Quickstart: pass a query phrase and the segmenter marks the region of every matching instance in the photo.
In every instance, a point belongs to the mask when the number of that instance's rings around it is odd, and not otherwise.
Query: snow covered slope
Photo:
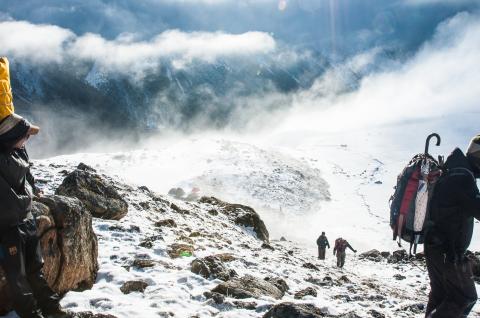
[[[422,310],[427,294],[427,277],[422,262],[389,264],[385,259],[378,262],[363,260],[348,254],[346,267],[341,270],[335,268],[333,256],[329,253],[325,262],[318,261],[315,254],[297,243],[287,240],[272,239],[270,248],[265,248],[249,229],[234,224],[222,213],[211,213],[218,208],[207,203],[193,203],[174,200],[166,196],[159,196],[144,188],[119,185],[120,191],[130,205],[129,214],[120,221],[94,220],[94,227],[99,239],[99,257],[100,271],[93,289],[81,292],[69,292],[61,303],[70,310],[112,314],[117,317],[262,317],[271,306],[280,302],[311,303],[322,309],[325,314],[332,317],[340,317],[344,314],[354,313],[359,317],[422,317]],[[237,300],[227,296],[221,305],[203,295],[222,282],[217,279],[206,279],[189,271],[193,258],[226,253],[231,260],[225,263],[226,268],[235,270],[239,276],[249,274],[260,279],[267,277],[282,278],[290,288],[281,300],[265,297]],[[34,171],[46,194],[52,193],[64,177],[61,171],[74,169],[74,159],[57,158],[38,162]],[[194,256],[171,258],[167,252],[173,243],[191,244],[195,247]],[[148,284],[144,292],[122,293],[120,288],[126,281],[141,280]],[[317,291],[317,297],[307,296],[302,299],[295,299],[294,294],[310,286]],[[159,227],[156,222],[173,218],[177,227]],[[149,265],[141,269],[138,259]],[[77,159],[90,159],[78,155]]]

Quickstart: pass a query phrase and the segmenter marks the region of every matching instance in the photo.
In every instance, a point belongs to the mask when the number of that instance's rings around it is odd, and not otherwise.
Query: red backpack
[[[402,239],[410,243],[410,255],[412,250],[416,253],[417,244],[423,244],[425,228],[430,217],[429,211],[430,203],[434,188],[436,182],[441,175],[441,162],[444,160],[439,156],[439,161],[435,160],[428,152],[429,141],[433,137],[437,137],[437,146],[440,145],[440,136],[437,134],[431,134],[427,139],[425,153],[415,155],[410,161],[397,178],[397,182],[394,193],[390,199],[390,225],[393,231],[393,240],[398,239],[398,244],[401,248],[401,241]]]

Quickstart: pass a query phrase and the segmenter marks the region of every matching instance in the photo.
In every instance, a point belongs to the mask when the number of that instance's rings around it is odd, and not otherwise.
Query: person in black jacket
[[[480,196],[476,181],[480,174],[480,134],[472,139],[466,155],[460,149],[456,148],[445,162],[445,172],[436,184],[431,201],[431,221],[425,236],[425,253],[431,288],[425,317],[432,318],[446,317],[450,318],[467,317],[477,299],[477,295],[470,262],[465,255],[471,241],[474,224],[474,218],[480,220]]]
[[[39,192],[34,183],[34,179],[30,172],[29,158],[24,146],[29,137],[38,133],[39,129],[18,115],[13,114],[0,121],[0,259],[0,265],[4,270],[13,303],[13,307],[19,317],[24,318],[41,318],[45,315],[52,316],[61,316],[65,314],[59,306],[60,297],[51,290],[42,273],[43,261],[39,241],[36,231],[35,218],[31,211],[32,198],[35,192]]]
[[[318,259],[323,260],[325,260],[326,248],[327,246],[330,250],[330,247],[329,242],[325,234],[325,232],[321,232],[323,233],[318,237],[317,241],[318,251]]]

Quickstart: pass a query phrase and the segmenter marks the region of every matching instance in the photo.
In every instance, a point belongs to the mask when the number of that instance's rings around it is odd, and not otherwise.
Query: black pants
[[[327,248],[323,247],[318,246],[318,258],[321,260],[325,260],[326,249]]]
[[[430,281],[431,289],[429,296],[429,301],[427,306],[426,317],[437,318],[456,318],[467,317],[474,305],[477,299],[477,295],[471,267],[470,261],[466,259],[459,264],[455,264],[445,259],[444,254],[440,248],[429,245],[425,245],[425,254]]]
[[[36,235],[36,227],[33,221],[27,221],[17,226],[0,232],[0,264],[5,272],[8,285],[13,302],[13,306],[18,316],[22,318],[27,317],[34,317],[37,310],[37,305],[41,308],[48,308],[59,302],[59,297],[51,289],[48,285],[41,271],[43,263],[39,241]]]
[[[343,267],[345,263],[346,256],[346,252],[345,251],[341,252],[342,251],[338,251],[336,252],[337,262],[337,267],[343,268]]]

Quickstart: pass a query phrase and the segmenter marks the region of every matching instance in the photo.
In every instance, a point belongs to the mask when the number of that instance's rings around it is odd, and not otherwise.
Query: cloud
[[[364,77],[361,81],[358,89],[349,93],[324,97],[319,90],[325,87],[320,84],[330,81],[331,72],[326,74],[327,78],[320,79],[310,90],[296,94],[293,107],[280,129],[288,130],[297,127],[316,130],[335,131],[380,125],[392,124],[406,121],[428,119],[462,113],[467,113],[474,117],[480,118],[480,110],[478,102],[480,98],[480,90],[476,89],[480,80],[480,64],[478,58],[480,54],[480,17],[476,14],[461,13],[439,25],[433,39],[425,44],[412,58],[402,65]],[[463,125],[452,121],[452,127]]]
[[[92,60],[98,62],[102,65],[111,68],[119,68],[127,67],[132,64],[154,62],[161,58],[171,58],[187,62],[196,59],[208,62],[212,62],[219,57],[232,56],[246,56],[256,54],[265,54],[275,49],[275,41],[270,35],[260,32],[249,32],[241,34],[227,34],[220,32],[211,33],[205,32],[197,32],[187,33],[176,30],[163,32],[149,42],[136,42],[122,39],[109,41],[96,34],[87,34],[76,39],[69,47],[69,53],[79,58]]]
[[[39,62],[62,62],[65,53],[64,46],[67,43],[75,39],[75,35],[70,31],[53,25],[36,25],[23,21],[6,21],[0,23],[0,32],[1,54],[12,56],[19,58],[27,58]]]
[[[2,46],[3,54],[10,55],[16,58],[25,59],[37,62],[61,62],[66,58],[92,61],[109,70],[122,70],[129,71],[133,65],[139,72],[158,64],[160,59],[169,58],[186,63],[196,59],[211,62],[220,57],[233,56],[248,56],[256,54],[263,54],[273,51],[277,45],[271,35],[263,32],[247,32],[240,34],[231,34],[220,32],[184,32],[177,30],[168,30],[147,41],[138,41],[133,34],[122,34],[113,40],[108,40],[98,34],[88,33],[81,36],[75,35],[72,31],[51,25],[38,25],[23,21],[6,21],[0,23],[0,42]]]

